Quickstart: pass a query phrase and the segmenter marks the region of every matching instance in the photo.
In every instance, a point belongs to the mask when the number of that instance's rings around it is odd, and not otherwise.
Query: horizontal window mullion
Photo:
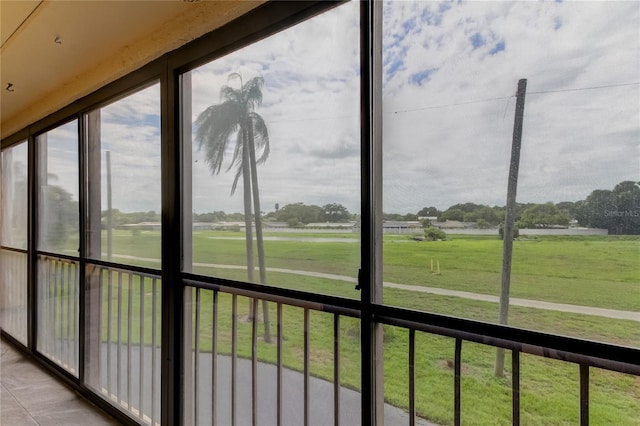
[[[14,248],[15,247],[5,246],[0,246],[0,250],[2,250],[19,253],[27,254],[28,252],[28,250],[26,249]]]
[[[88,258],[82,260],[86,263],[107,268],[110,270],[120,272],[132,272],[142,274],[151,278],[161,278],[161,271],[157,269],[119,263],[99,260]]]
[[[302,307],[325,312],[337,313],[351,317],[360,317],[360,302],[353,300],[286,289],[216,278],[206,277],[197,277],[191,274],[183,274],[183,283],[188,286],[207,289],[226,293],[239,295],[256,298],[263,300],[277,302],[293,306]]]

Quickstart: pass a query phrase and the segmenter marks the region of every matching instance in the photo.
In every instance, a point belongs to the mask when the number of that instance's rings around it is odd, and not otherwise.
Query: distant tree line
[[[55,185],[48,185],[44,187],[44,205],[40,206],[43,216],[40,223],[41,243],[45,250],[56,250],[64,248],[69,235],[77,233],[79,225],[78,220],[78,212],[79,206],[78,202],[73,200],[73,196],[62,187]]]
[[[324,206],[312,205],[307,205],[301,202],[288,204],[282,207],[276,204],[276,210],[263,215],[264,221],[280,222],[284,222],[292,227],[321,222],[347,222],[351,220],[355,220],[356,216],[350,213],[347,208],[338,203],[325,204]],[[194,213],[194,222],[212,222],[235,221],[243,221],[245,216],[241,213],[232,213],[228,214],[223,211],[217,211],[213,212],[200,214]]]
[[[561,226],[568,226],[574,219],[579,226],[594,228],[607,229],[610,235],[636,235],[640,234],[640,182],[625,181],[618,184],[611,190],[595,190],[584,200],[574,202],[546,203],[541,204],[531,203],[518,203],[516,207],[517,228],[547,228]],[[494,227],[504,222],[505,207],[480,205],[472,203],[455,204],[442,212],[434,207],[425,207],[418,212],[417,217],[437,217],[438,221],[453,220],[463,222],[475,222],[479,228]]]
[[[474,222],[481,228],[487,228],[496,226],[504,220],[504,207],[493,206],[493,207],[471,203],[465,203],[461,204],[456,204],[450,207],[446,210],[437,214],[438,221],[443,222],[448,220],[464,222]]]
[[[640,235],[640,182],[625,181],[618,184],[611,190],[595,190],[588,196],[586,200],[575,203],[574,209],[575,218],[581,225],[596,228],[608,229],[609,234],[620,235],[627,234]]]
[[[193,214],[193,222],[203,222],[208,223],[229,221],[232,222],[236,221],[239,222],[244,221],[244,214],[240,213],[226,213],[223,211],[214,211],[214,212],[198,214],[196,213]]]
[[[389,221],[415,221],[419,220],[419,215],[417,214],[410,213],[406,214],[390,213],[384,212],[383,215],[383,219]]]
[[[268,213],[265,217],[265,220],[281,222],[286,222],[289,226],[294,227],[311,223],[330,222],[334,223],[347,222],[354,219],[356,217],[349,212],[347,208],[338,203],[325,204],[324,206],[312,205],[306,205],[302,202],[298,202],[279,207],[273,212]]]
[[[584,200],[574,202],[518,203],[516,210],[517,228],[548,228],[568,225],[575,220],[578,226],[607,229],[610,234],[625,234],[640,235],[640,182],[624,181],[615,186],[612,190],[595,190]],[[422,220],[424,228],[430,226],[430,221],[424,218],[435,218],[440,222],[451,220],[474,223],[480,228],[496,228],[504,221],[504,206],[493,206],[471,203],[459,203],[441,211],[434,207],[424,207],[415,214],[383,213],[384,220],[403,221],[413,221]],[[299,202],[285,205],[281,207],[276,203],[274,211],[264,214],[263,219],[267,221],[284,222],[293,227],[320,222],[346,222],[356,220],[360,217],[350,211],[340,203],[331,203],[321,206]],[[143,222],[160,222],[160,214],[154,211],[125,213],[113,208],[113,227]],[[193,214],[193,222],[201,222],[244,221],[244,215],[240,213],[226,213],[222,210],[207,213]],[[70,196],[59,190],[60,194],[54,198],[66,204],[70,204]],[[103,227],[106,222],[106,211],[102,211]],[[66,227],[58,226],[58,231]],[[52,240],[57,238],[52,234]]]
[[[112,226],[115,228],[128,224],[137,224],[143,222],[161,222],[161,217],[160,213],[154,211],[126,213],[114,208],[112,210]],[[101,213],[101,221],[103,230],[107,227],[107,222],[108,210],[103,210]]]

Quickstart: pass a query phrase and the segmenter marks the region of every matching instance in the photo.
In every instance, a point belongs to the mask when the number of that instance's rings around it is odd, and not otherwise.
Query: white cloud
[[[61,187],[72,195],[73,200],[77,201],[79,191],[78,184],[79,178],[78,173],[78,127],[77,120],[73,120],[40,136],[37,140],[37,149],[41,150],[46,148],[46,157],[47,183]],[[44,176],[40,176],[40,183],[44,183]]]
[[[160,111],[160,86],[156,84],[119,100],[101,109],[101,186],[102,210],[107,210],[107,181],[106,152],[110,151],[112,199],[112,207],[126,212],[141,211],[161,211],[161,166]]]
[[[266,121],[270,135],[271,149],[269,160],[258,168],[262,211],[272,211],[276,203],[283,205],[296,202],[321,205],[332,202],[340,202],[356,213],[359,209],[359,103],[358,8],[356,3],[338,8],[217,60],[192,72],[192,115],[193,119],[209,105],[220,102],[219,90],[224,84],[238,88],[238,80],[227,81],[230,72],[241,72],[244,81],[261,74],[265,81],[263,104],[257,111]],[[193,181],[194,209],[199,212],[215,210],[242,211],[242,179],[235,196],[229,195],[234,172],[224,173],[224,165],[220,174],[212,177],[204,162],[202,153],[194,149]],[[226,154],[230,160],[235,139]]]
[[[110,151],[111,159],[112,199],[114,208],[129,212],[154,210],[159,212],[161,207],[160,110],[160,85],[156,84],[100,108],[101,189],[102,209],[107,209],[107,188],[106,151]],[[78,184],[78,121],[74,120],[49,131],[37,139],[40,147],[46,139],[48,183],[62,187],[71,194],[74,200],[78,200],[79,189]]]
[[[632,2],[623,3],[473,2],[452,5],[445,11],[437,12],[439,5],[433,2],[389,2],[385,9],[386,74],[384,91],[385,127],[385,147],[384,202],[386,211],[415,211],[422,206],[435,205],[441,208],[466,201],[504,205],[515,100],[498,99],[514,95],[518,79],[528,78],[518,196],[519,201],[536,202],[584,199],[595,188],[611,188],[621,180],[638,179],[640,172],[638,153],[640,141],[639,85],[590,90],[559,92],[563,90],[638,82],[640,66],[640,45],[638,36],[640,3]],[[429,25],[416,17],[429,16],[438,25]],[[418,83],[414,76],[429,69],[428,76]],[[488,102],[466,103],[484,99]]]
[[[442,208],[463,202],[504,205],[517,83],[519,78],[528,78],[518,196],[522,203],[584,199],[592,190],[611,188],[621,180],[640,180],[640,85],[615,86],[622,83],[637,83],[640,69],[640,2],[481,2],[389,1],[384,4],[384,211],[407,213],[432,205]],[[191,120],[208,106],[220,102],[220,88],[226,84],[237,87],[239,81],[227,79],[231,72],[240,72],[244,81],[261,74],[265,79],[263,104],[257,111],[266,120],[271,140],[271,155],[258,170],[263,211],[300,201],[310,204],[343,203],[352,213],[360,210],[359,42],[358,3],[347,4],[192,70]],[[157,84],[103,108],[103,149],[113,151],[114,206],[126,211],[160,209],[159,88]],[[243,211],[241,180],[236,195],[229,196],[234,172],[212,176],[199,150],[193,149],[193,208],[199,212],[216,210]],[[51,166],[65,186],[77,186],[77,151],[59,141],[60,152],[51,155]],[[50,140],[77,141],[77,129],[68,127],[51,132]],[[598,89],[572,91],[572,89],[612,86]]]

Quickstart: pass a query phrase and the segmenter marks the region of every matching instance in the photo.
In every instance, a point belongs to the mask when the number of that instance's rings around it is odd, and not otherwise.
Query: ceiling
[[[104,0],[94,1],[28,0],[14,1],[0,0],[0,136],[5,137],[134,70],[164,54],[222,25],[254,8],[262,2],[247,1],[146,0],[130,1]]]

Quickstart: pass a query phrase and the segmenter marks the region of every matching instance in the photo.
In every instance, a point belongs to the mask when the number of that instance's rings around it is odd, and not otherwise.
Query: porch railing
[[[317,303],[270,293],[188,279],[185,298],[186,356],[188,366],[185,372],[185,424],[278,424],[358,424],[361,420],[344,411],[349,406],[345,394],[354,390],[341,383],[342,321],[359,318],[360,313],[356,308]],[[590,373],[594,368],[640,376],[640,368],[633,349],[528,331],[506,328],[495,325],[376,305],[374,315],[376,323],[406,332],[408,337],[407,370],[407,407],[399,416],[396,410],[385,409],[385,424],[428,424],[417,412],[416,339],[417,335],[444,336],[452,339],[454,353],[451,368],[453,373],[452,418],[454,425],[462,424],[463,369],[462,356],[465,344],[479,344],[508,351],[511,356],[510,376],[513,425],[521,424],[521,354],[548,358],[575,365],[579,384],[579,398],[576,402],[581,425],[589,425],[590,403]],[[322,355],[333,358],[333,375],[323,374],[326,386],[314,388],[314,381],[319,381],[311,371],[310,362],[313,352],[310,340],[315,333],[322,333],[309,319],[311,315],[331,316],[332,347],[322,347]],[[275,354],[264,353],[261,357],[257,347],[261,317],[246,318],[239,310],[249,303],[253,304],[255,313],[260,300],[268,301],[275,316],[275,335],[272,342]],[[302,334],[299,344],[301,363],[290,365],[283,364],[283,348],[296,332]],[[298,325],[294,330],[284,327],[283,314],[285,310],[299,310]],[[590,354],[597,345],[607,359]],[[238,338],[241,328],[245,328],[243,341],[251,343],[242,346]],[[293,373],[300,378],[285,383]],[[221,315],[225,316],[225,325],[221,326]],[[358,402],[355,412],[360,415]],[[319,403],[323,410],[315,409]]]
[[[347,403],[340,395],[345,392],[341,377],[341,334],[345,332],[341,324],[342,317],[353,319],[359,318],[359,311],[353,308],[334,306],[287,297],[263,294],[232,287],[215,285],[202,287],[202,282],[186,281],[185,310],[185,345],[187,364],[185,371],[185,424],[203,425],[210,424],[338,424],[353,423],[356,419],[347,419],[340,407]],[[332,357],[333,374],[331,383],[317,378],[312,372],[314,322],[310,319],[312,314],[325,316],[323,323],[331,321],[332,344],[329,355],[323,347],[322,354]],[[263,300],[269,302],[275,333],[269,338],[274,354],[260,355],[258,351],[259,328],[264,326],[264,313],[258,310]],[[286,347],[291,348],[293,339],[301,341],[298,361],[289,359],[286,366],[284,352]],[[350,403],[359,412],[359,393],[350,389]],[[325,403],[333,404],[330,410],[326,410]],[[354,319],[356,333],[359,326]]]
[[[26,345],[27,340],[27,251],[1,248],[0,251],[0,326],[19,341]]]
[[[75,260],[45,255],[38,255],[37,299],[38,301],[37,350],[45,356],[74,375],[78,376],[79,310],[79,263]]]
[[[216,424],[349,424],[361,422],[359,380],[345,379],[344,353],[351,348],[343,344],[345,336],[359,338],[361,313],[358,301],[302,293],[237,283],[185,274],[185,316],[184,423],[197,425]],[[153,270],[97,262],[85,264],[86,310],[85,381],[96,393],[141,424],[160,424],[160,326],[161,290],[160,276]],[[418,362],[417,338],[427,336],[445,336],[452,341],[452,423],[462,424],[465,370],[462,358],[465,347],[477,344],[507,350],[512,357],[509,371],[512,423],[517,426],[522,420],[521,355],[552,359],[576,366],[579,418],[582,425],[589,425],[591,409],[590,393],[592,373],[596,368],[640,377],[637,349],[623,347],[379,305],[374,305],[372,315],[376,323],[406,334],[406,406],[401,410],[383,410],[388,424],[426,424],[417,411],[419,377],[416,373]],[[38,351],[76,376],[79,364],[79,338],[80,268],[77,260],[41,254],[37,257]],[[271,316],[273,335],[261,332],[265,319],[261,301],[266,301]],[[14,268],[19,269],[23,260],[2,250],[3,259],[15,257]],[[360,366],[349,364],[346,368],[359,371]],[[261,342],[270,339],[269,346]]]
[[[160,424],[160,319],[161,295],[160,276],[152,271],[141,268],[86,264],[86,312],[85,379],[88,385],[106,400],[143,424]],[[38,255],[38,351],[73,375],[78,376],[79,356],[79,297],[80,270],[78,261],[51,255]]]
[[[89,304],[100,308],[100,313],[87,313],[89,330],[87,337],[89,341],[86,359],[88,384],[95,389],[106,399],[143,424],[160,424],[160,335],[161,283],[159,274],[139,268],[112,267],[89,264],[87,268],[87,280],[89,284],[88,298],[94,300]]]

